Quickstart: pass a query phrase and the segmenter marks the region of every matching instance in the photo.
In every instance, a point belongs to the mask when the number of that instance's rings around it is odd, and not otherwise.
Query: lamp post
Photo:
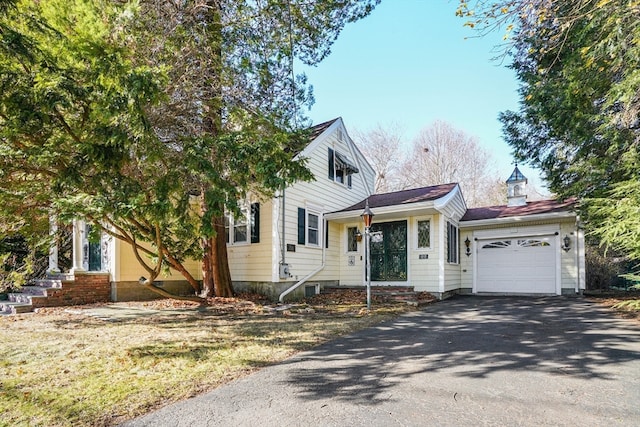
[[[367,198],[365,207],[363,212],[361,216],[364,222],[365,228],[365,262],[366,280],[367,302],[367,309],[370,310],[371,306],[371,280],[370,273],[371,275],[370,260],[370,226],[371,226],[374,214],[369,207],[368,200]]]

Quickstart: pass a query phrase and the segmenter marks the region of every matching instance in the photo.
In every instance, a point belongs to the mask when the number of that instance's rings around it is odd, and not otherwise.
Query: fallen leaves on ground
[[[616,311],[621,317],[634,319],[640,323],[640,292],[636,291],[628,291],[626,292],[592,293],[587,295],[590,300],[599,303]]]

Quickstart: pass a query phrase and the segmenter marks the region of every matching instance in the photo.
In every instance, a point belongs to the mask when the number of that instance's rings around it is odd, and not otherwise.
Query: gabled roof
[[[374,194],[361,202],[336,212],[363,211],[367,199],[371,209],[389,206],[398,206],[416,203],[436,200],[441,198],[448,194],[456,187],[455,183],[446,184],[405,190],[394,192],[379,194]]]
[[[577,200],[572,198],[561,202],[553,200],[546,200],[530,202],[522,206],[509,206],[505,205],[497,206],[474,208],[468,209],[461,221],[469,221],[484,220],[541,214],[545,214],[571,211]]]
[[[336,118],[331,120],[315,125],[310,128],[310,141],[314,140],[327,129],[335,122],[339,120],[339,118]]]

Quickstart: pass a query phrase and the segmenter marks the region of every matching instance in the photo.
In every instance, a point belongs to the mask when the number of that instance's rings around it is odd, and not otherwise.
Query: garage
[[[522,235],[511,237],[486,238],[477,240],[476,292],[480,293],[484,292],[514,294],[557,294],[557,238],[553,233],[549,235],[528,236]]]

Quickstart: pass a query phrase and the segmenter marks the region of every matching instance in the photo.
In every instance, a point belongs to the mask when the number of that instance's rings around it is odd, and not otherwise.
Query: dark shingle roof
[[[340,118],[336,118],[331,120],[315,125],[310,128],[310,141],[313,141],[336,121]]]
[[[457,184],[456,183],[446,184],[412,189],[388,193],[378,194],[373,195],[368,198],[369,206],[371,209],[389,206],[410,204],[435,200],[445,196],[453,190]],[[360,211],[364,209],[367,198],[358,203],[336,212]]]
[[[469,221],[501,218],[539,214],[553,213],[567,211],[571,211],[575,204],[576,200],[572,198],[562,202],[553,200],[546,200],[530,202],[522,206],[498,206],[484,207],[468,209],[460,221]]]

